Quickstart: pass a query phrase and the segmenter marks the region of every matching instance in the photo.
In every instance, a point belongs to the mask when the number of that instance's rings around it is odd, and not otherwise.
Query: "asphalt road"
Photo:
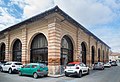
[[[18,76],[18,74],[11,74],[0,72],[0,82],[120,82],[120,66],[115,67],[107,68],[104,70],[92,70],[90,71],[90,75],[85,75],[81,78],[71,77],[65,77],[65,76],[57,78],[50,77],[46,77],[35,79],[33,77],[25,76]]]

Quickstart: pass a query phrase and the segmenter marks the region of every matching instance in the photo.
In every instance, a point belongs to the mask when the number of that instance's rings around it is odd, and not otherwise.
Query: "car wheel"
[[[104,66],[103,69],[101,70],[104,70]]]
[[[38,78],[38,74],[36,73],[34,73],[33,76],[36,80]]]
[[[3,68],[0,68],[0,72],[3,72]]]
[[[68,75],[65,71],[65,76],[68,77]]]
[[[19,74],[18,72],[19,76],[22,76],[22,74],[19,70]]]
[[[95,68],[92,69],[95,70]]]
[[[12,69],[10,68],[8,71],[9,75],[10,74],[12,73]]]
[[[83,77],[82,76],[82,72],[80,71],[78,75],[79,78]]]
[[[49,75],[47,74],[45,75],[43,76],[46,77]]]

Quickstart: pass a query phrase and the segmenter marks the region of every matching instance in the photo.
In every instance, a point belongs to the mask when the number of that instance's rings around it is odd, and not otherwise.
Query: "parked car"
[[[9,75],[10,74],[13,72],[18,72],[18,69],[21,68],[22,64],[21,62],[6,62],[5,64],[1,65],[1,70],[0,71],[8,71]]]
[[[1,66],[5,64],[7,61],[1,61],[0,64],[0,71],[2,67]]]
[[[104,70],[104,64],[101,62],[96,62],[95,64],[94,62],[93,69],[94,70],[95,70],[99,69]]]
[[[117,66],[117,65],[116,61],[112,61],[110,62],[111,66]]]
[[[111,66],[110,62],[108,62],[104,64],[104,67],[111,67]]]
[[[87,67],[84,63],[76,62],[70,62],[70,64],[69,62],[65,68],[64,73],[65,71],[65,76],[75,75],[79,77],[82,77],[83,74],[89,74],[89,67]]]
[[[41,63],[29,63],[31,64],[27,64],[20,68],[19,70],[19,74],[20,76],[23,75],[30,75],[34,77],[35,79],[39,77],[40,76],[47,76],[48,74],[48,68],[45,64]]]
[[[0,61],[0,71],[2,67],[1,68],[2,64]]]

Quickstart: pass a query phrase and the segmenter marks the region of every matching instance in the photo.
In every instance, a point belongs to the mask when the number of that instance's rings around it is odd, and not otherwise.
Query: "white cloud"
[[[99,24],[103,24],[111,22],[116,15],[117,14],[114,14],[110,8],[109,7],[109,6],[102,4],[104,3],[96,2],[96,0],[74,0],[76,1],[72,0],[67,1],[69,0],[54,0],[56,3],[57,4],[64,10],[76,19],[81,23],[83,23],[85,25],[92,25]]]
[[[117,7],[117,9],[120,8],[120,1],[118,0],[105,0],[104,3],[106,5],[107,5],[112,8],[116,9]]]
[[[3,4],[3,2],[4,1],[0,0],[0,4]]]
[[[20,21],[20,19],[17,19],[9,14],[6,10],[6,8],[0,8],[1,15],[0,18],[1,22],[0,20],[0,30],[2,30]]]
[[[53,7],[54,3],[53,0],[25,0],[25,3],[29,5],[26,5],[24,8],[24,13],[23,14],[24,18],[28,18],[40,13],[51,7]]]
[[[15,4],[18,5],[22,10],[24,8],[26,4],[24,0],[10,0],[10,3],[8,4]]]

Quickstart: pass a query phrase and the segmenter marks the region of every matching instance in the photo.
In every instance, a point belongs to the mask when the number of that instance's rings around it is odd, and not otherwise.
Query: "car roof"
[[[26,65],[40,65],[40,64],[44,65],[46,64],[40,63],[30,63]]]
[[[8,62],[5,63],[20,63],[22,62],[10,61]]]
[[[80,64],[80,62],[69,62],[71,63],[67,63],[70,64]]]

